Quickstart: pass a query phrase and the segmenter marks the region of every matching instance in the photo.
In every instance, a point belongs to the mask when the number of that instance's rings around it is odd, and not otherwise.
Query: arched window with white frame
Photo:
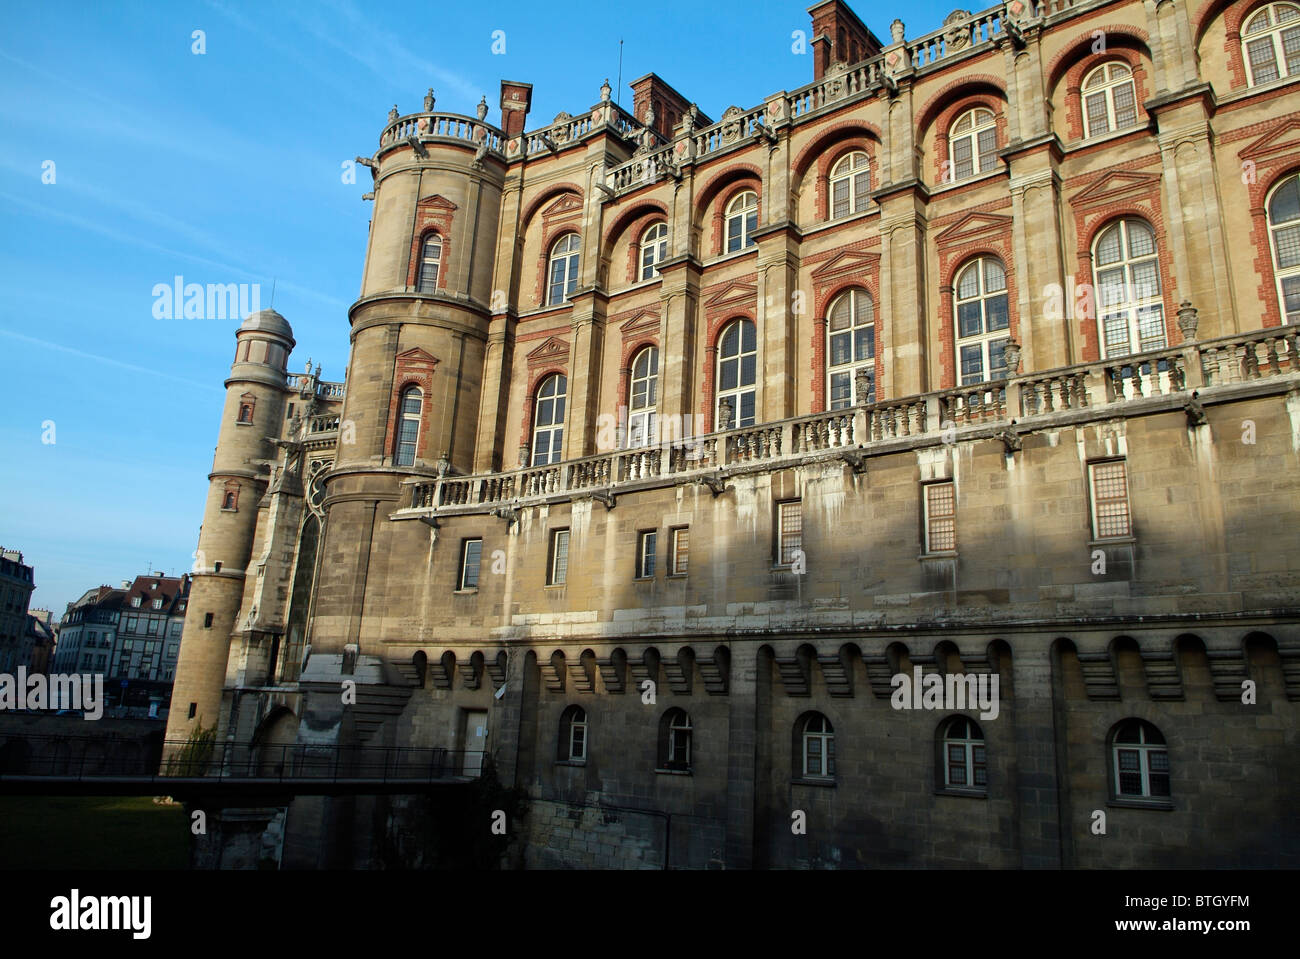
[[[1300,324],[1300,173],[1290,175],[1273,188],[1266,204],[1270,239],[1279,300],[1283,322],[1289,324]]]
[[[411,386],[402,392],[400,401],[394,457],[394,464],[400,466],[409,466],[414,464],[417,449],[422,407],[422,391],[417,387]]]
[[[1254,86],[1285,77],[1300,75],[1300,7],[1293,3],[1279,2],[1266,5],[1247,20],[1241,32],[1244,57],[1247,63],[1249,85]]]
[[[944,788],[971,791],[985,791],[987,787],[987,769],[984,736],[977,722],[963,716],[958,716],[948,721],[943,728],[942,744]]]
[[[657,264],[666,259],[668,246],[668,228],[666,223],[660,222],[649,227],[642,235],[640,245],[640,268],[639,279],[648,280],[658,275]]]
[[[558,462],[562,454],[563,433],[567,395],[567,376],[557,373],[546,377],[539,386],[535,396],[532,453],[532,465],[537,466]]]
[[[997,140],[996,119],[994,113],[986,107],[976,107],[961,114],[949,130],[949,167],[946,182],[955,182],[995,169],[997,162]]]
[[[853,151],[837,161],[830,172],[829,180],[831,207],[831,218],[835,219],[866,211],[870,190],[870,179],[867,154],[862,151]]]
[[[715,430],[720,431],[754,424],[756,411],[756,328],[752,321],[743,318],[732,321],[724,330],[718,341],[717,378],[718,390],[715,402]]]
[[[560,724],[557,753],[557,762],[585,763],[587,756],[587,718],[584,708],[571,704],[562,714]]]
[[[998,380],[1007,376],[1004,351],[1009,339],[1009,312],[1005,268],[996,257],[982,256],[963,266],[957,275],[954,287],[954,319],[956,331],[956,347],[960,385],[964,386]]]
[[[799,747],[799,757],[796,762],[796,777],[808,779],[835,779],[834,735],[831,723],[823,714],[814,712],[803,717],[798,726],[797,742]]]
[[[1144,221],[1134,218],[1124,218],[1113,223],[1100,233],[1093,245],[1094,287],[1104,359],[1164,348],[1167,343],[1156,239],[1153,229]]]
[[[547,305],[561,305],[577,287],[580,251],[580,237],[575,233],[567,233],[553,244],[549,260],[549,281]]]
[[[430,233],[424,240],[422,245],[417,286],[417,291],[421,293],[431,293],[436,291],[437,287],[442,247],[441,239],[437,233]]]
[[[755,244],[752,234],[757,230],[758,198],[756,192],[747,190],[740,193],[728,203],[725,216],[726,228],[726,252],[739,251]]]
[[[1127,719],[1114,728],[1111,738],[1112,785],[1116,799],[1139,799],[1168,800],[1171,795],[1171,773],[1166,742],[1159,730],[1149,722],[1137,719]]]
[[[682,771],[690,770],[692,765],[692,738],[693,730],[690,715],[680,708],[671,708],[665,712],[660,721],[659,752],[658,760],[660,769]]]
[[[637,352],[632,364],[629,394],[628,447],[635,448],[655,443],[657,438],[656,408],[657,404],[658,352],[656,347],[648,346]]]
[[[875,401],[874,379],[875,369],[874,304],[871,296],[865,289],[853,288],[837,296],[830,306],[827,316],[827,368],[829,407],[833,410]],[[861,370],[868,372],[866,396],[860,396],[857,373]]]
[[[1083,116],[1086,139],[1136,125],[1138,121],[1135,83],[1131,68],[1123,61],[1112,61],[1100,65],[1089,72],[1082,84]]]

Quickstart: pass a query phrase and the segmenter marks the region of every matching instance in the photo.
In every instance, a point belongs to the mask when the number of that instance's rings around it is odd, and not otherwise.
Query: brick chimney
[[[632,111],[638,121],[644,122],[647,107],[653,107],[655,115],[653,129],[665,138],[671,138],[675,128],[690,106],[690,102],[655,73],[650,73],[629,83],[634,95]],[[696,123],[696,127],[709,125],[713,122],[701,114]]]
[[[812,19],[812,42],[814,65],[814,80],[820,80],[832,62],[838,61],[853,64],[879,53],[883,45],[842,0],[826,0],[807,9]]]
[[[501,85],[501,96],[500,105],[502,113],[501,128],[506,138],[510,138],[520,135],[524,131],[526,118],[531,108],[532,84],[502,80]]]

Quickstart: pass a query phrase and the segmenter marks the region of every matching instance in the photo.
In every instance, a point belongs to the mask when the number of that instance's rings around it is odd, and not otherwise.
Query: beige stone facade
[[[1293,4],[1019,1],[948,21],[916,40],[897,21],[886,43],[837,0],[811,7],[813,83],[708,117],[654,73],[633,83],[635,116],[616,107],[607,84],[593,106],[526,131],[531,85],[503,80],[500,125],[435,109],[390,118],[370,165],[375,203],[345,385],[285,374],[289,325],[268,310],[244,322],[228,389],[168,732],[176,740],[216,721],[222,738],[250,745],[355,743],[476,750],[479,729],[499,782],[527,792],[527,815],[510,825],[516,865],[716,868],[921,866],[1092,867],[1298,865],[1300,842],[1289,801],[1300,781],[1300,360],[1300,64],[1280,56]],[[378,863],[419,813],[397,801],[384,831],[367,801],[298,800],[288,813],[284,857],[297,866]],[[894,709],[898,675],[998,681],[999,709]],[[366,686],[355,704],[340,704],[340,682]]]

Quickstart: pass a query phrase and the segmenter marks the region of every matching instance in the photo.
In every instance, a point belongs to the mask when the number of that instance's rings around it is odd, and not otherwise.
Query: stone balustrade
[[[1147,400],[1161,401],[1174,410],[1197,390],[1203,403],[1213,402],[1215,391],[1270,378],[1292,377],[1300,388],[1300,328],[1277,327],[1171,348],[914,396],[668,441],[636,449],[621,449],[561,462],[478,476],[413,477],[407,481],[411,491],[397,517],[438,511],[485,512],[495,508],[706,479],[756,468],[780,469],[828,458],[893,450],[901,441],[930,446],[951,441],[964,435],[991,436],[1016,418],[1019,432],[1055,425],[1057,416],[1080,413],[1105,419],[1123,414],[1123,408]]]

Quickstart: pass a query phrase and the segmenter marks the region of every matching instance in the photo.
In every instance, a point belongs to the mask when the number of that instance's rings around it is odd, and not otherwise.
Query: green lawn
[[[188,867],[188,821],[181,805],[155,805],[150,797],[0,797],[0,869],[184,869]]]

